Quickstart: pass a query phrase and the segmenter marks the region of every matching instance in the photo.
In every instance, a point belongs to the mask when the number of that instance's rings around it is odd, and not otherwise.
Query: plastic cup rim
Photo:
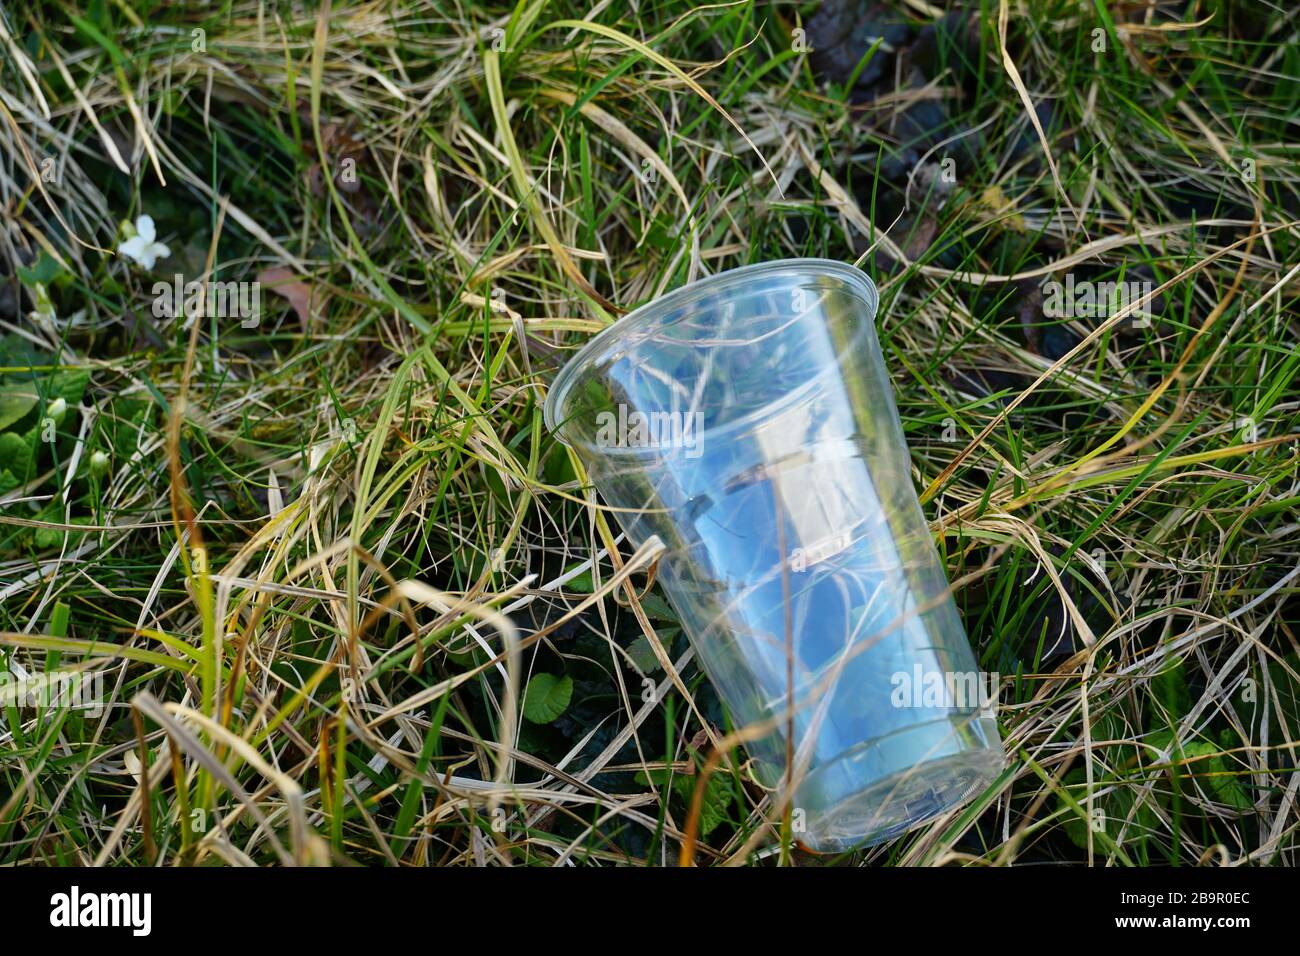
[[[543,408],[543,417],[548,430],[563,444],[571,445],[564,435],[558,419],[559,408],[570,387],[595,355],[626,336],[641,329],[683,300],[717,287],[725,287],[760,274],[787,272],[800,275],[831,275],[845,280],[861,294],[868,309],[870,323],[874,323],[879,303],[878,291],[870,277],[856,267],[837,260],[817,258],[789,258],[746,265],[718,272],[679,287],[636,308],[596,334],[572,355],[560,369],[547,392]],[[751,416],[723,425],[725,431],[741,424]]]

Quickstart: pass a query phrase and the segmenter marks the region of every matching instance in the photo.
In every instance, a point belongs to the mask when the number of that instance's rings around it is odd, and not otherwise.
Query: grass
[[[3,11],[0,346],[0,504],[0,660],[14,674],[74,669],[102,688],[104,712],[6,705],[0,720],[0,862],[7,864],[656,864],[853,863],[1295,864],[1300,661],[1297,296],[1296,17],[1279,4],[964,4],[942,21],[925,2],[891,4],[912,29],[905,56],[872,41],[839,74],[795,41],[815,28],[817,5],[518,3],[165,4],[41,2]],[[656,294],[726,267],[794,255],[859,262],[883,291],[879,331],[913,456],[914,474],[982,668],[1003,674],[999,719],[1010,758],[1002,778],[967,807],[888,844],[841,858],[816,858],[792,846],[775,802],[751,781],[743,748],[713,749],[732,727],[659,592],[643,589],[652,555],[630,551],[539,411],[553,367],[592,333]],[[264,281],[261,319],[157,317],[155,281]],[[1042,282],[1145,281],[1146,300],[1103,318],[1046,316]],[[150,271],[114,251],[141,213],[151,215],[171,253]]]

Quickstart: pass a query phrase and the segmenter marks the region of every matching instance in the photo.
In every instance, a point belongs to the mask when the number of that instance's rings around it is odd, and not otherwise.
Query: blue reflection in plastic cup
[[[879,295],[865,274],[839,262],[807,259],[771,262],[725,272],[688,285],[641,307],[596,336],[560,371],[544,408],[549,429],[578,452],[592,481],[634,545],[657,535],[667,546],[658,574],[702,665],[747,741],[757,778],[773,790],[773,808],[790,805],[794,835],[811,850],[834,851],[887,839],[961,804],[995,780],[1005,761],[994,716],[997,677],[979,672],[912,483],[910,459],[874,327]]]

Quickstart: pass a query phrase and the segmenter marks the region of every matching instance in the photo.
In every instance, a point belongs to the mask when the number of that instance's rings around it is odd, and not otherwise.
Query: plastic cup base
[[[867,787],[825,808],[810,808],[806,820],[806,832],[794,834],[796,839],[804,848],[817,853],[834,853],[863,848],[890,840],[959,806],[991,784],[1005,768],[1005,757],[1000,749],[972,748],[922,761],[881,778]],[[874,744],[867,744],[848,753],[804,781],[801,793],[830,773],[851,771],[851,765],[861,762]],[[934,724],[923,726],[932,731]]]

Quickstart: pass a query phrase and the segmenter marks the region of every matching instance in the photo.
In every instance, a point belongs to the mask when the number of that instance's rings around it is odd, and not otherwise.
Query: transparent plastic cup
[[[881,842],[961,804],[993,782],[1005,763],[995,718],[996,676],[979,672],[912,482],[910,459],[874,326],[879,294],[858,269],[830,260],[802,259],[755,264],[699,280],[639,308],[596,336],[561,369],[546,398],[546,425],[577,452],[594,484],[634,546],[656,534],[666,545],[657,576],[736,728],[745,728],[751,765],[780,808],[788,798],[795,838],[813,851],[830,852]]]

